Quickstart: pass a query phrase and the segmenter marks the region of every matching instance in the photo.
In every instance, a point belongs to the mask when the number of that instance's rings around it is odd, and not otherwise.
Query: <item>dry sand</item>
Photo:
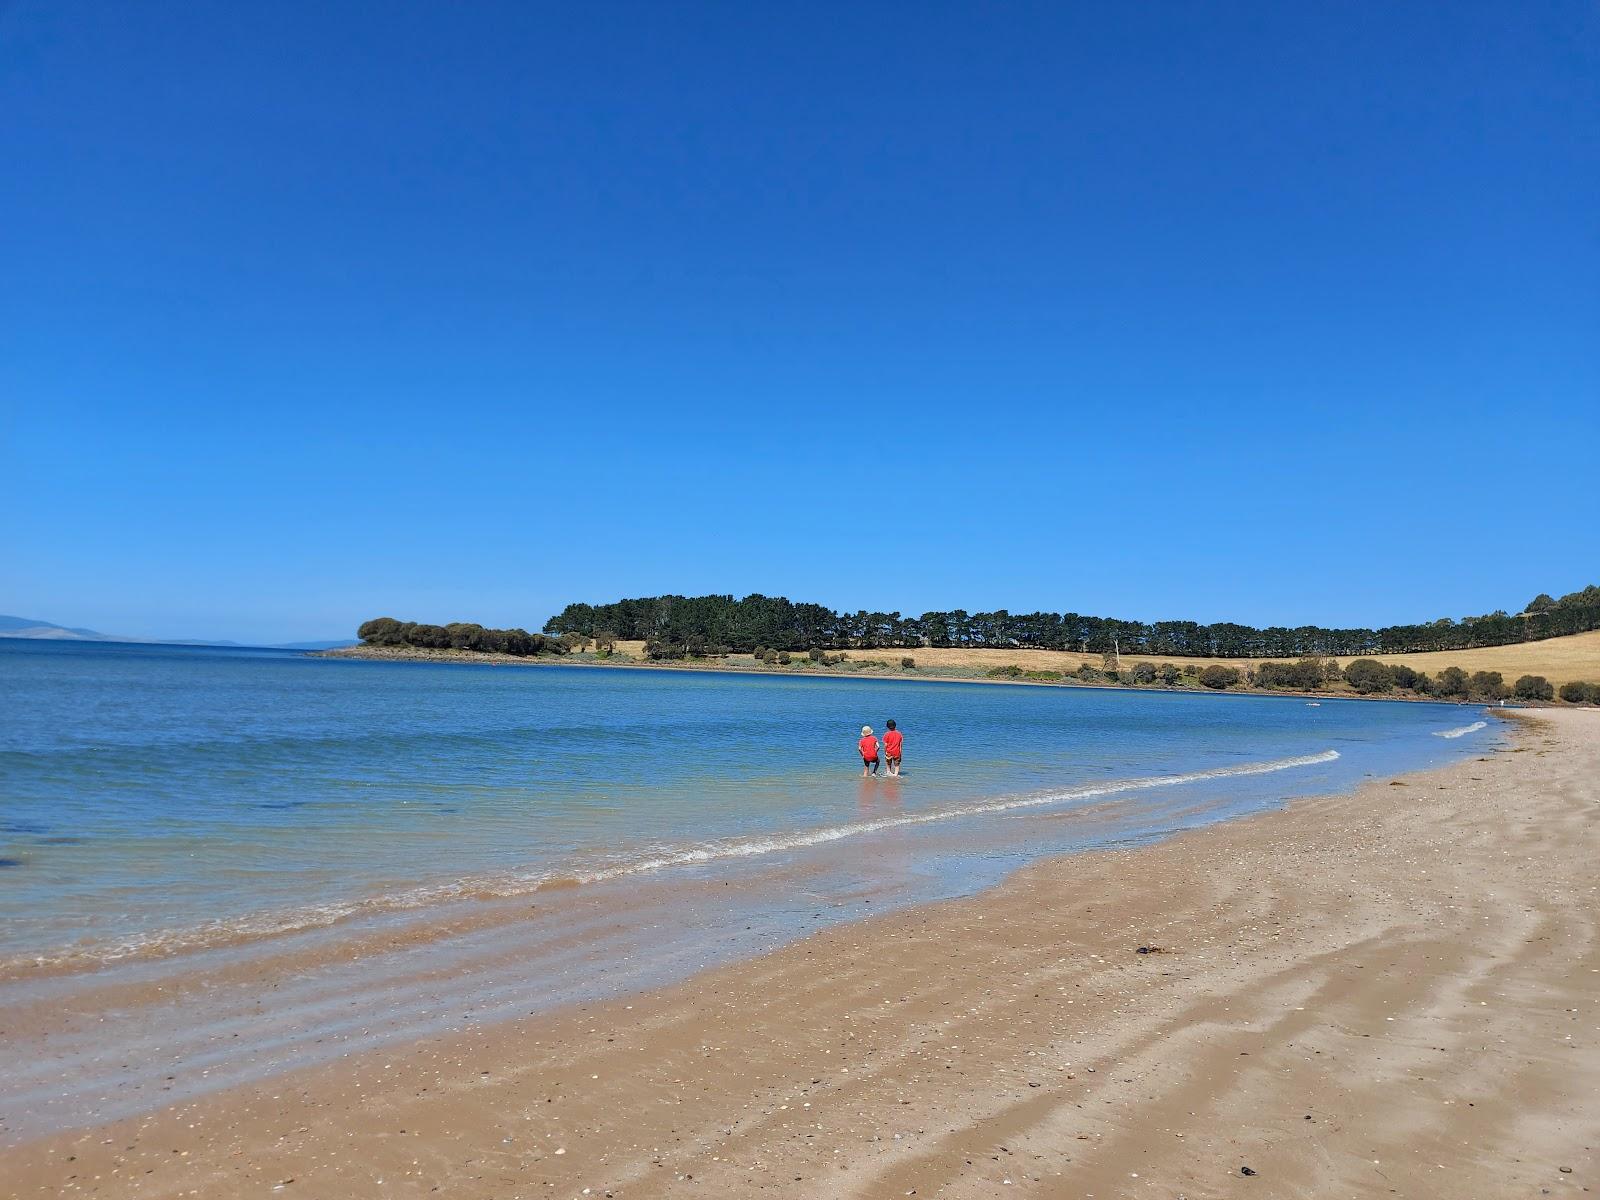
[[[1150,848],[1063,858],[1032,867],[988,894],[829,930],[778,952],[653,993],[351,1058],[111,1126],[30,1143],[0,1155],[5,1194],[236,1197],[843,1196],[1302,1197],[1380,1196],[1484,1198],[1579,1194],[1600,1187],[1600,882],[1600,712],[1569,710],[1532,718],[1510,748],[1440,772],[1374,782],[1359,792],[1196,832]]]

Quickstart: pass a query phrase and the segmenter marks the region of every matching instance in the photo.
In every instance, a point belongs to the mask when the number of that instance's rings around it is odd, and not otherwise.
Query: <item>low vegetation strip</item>
[[[1600,704],[1600,682],[1570,680],[1556,684],[1541,674],[1523,673],[1510,683],[1502,671],[1449,665],[1432,674],[1403,663],[1360,657],[1350,661],[1310,656],[1295,661],[1165,662],[1126,659],[1112,650],[1095,659],[1054,651],[1023,652],[1060,660],[1058,668],[1006,661],[1007,651],[926,649],[920,654],[881,658],[813,647],[803,654],[759,646],[747,655],[668,642],[587,638],[571,632],[556,637],[457,623],[440,626],[381,618],[362,625],[363,649],[326,652],[332,656],[373,655],[451,660],[530,661],[564,655],[565,661],[804,673],[890,675],[1076,685],[1374,696],[1489,702],[1512,699],[1534,703]]]
[[[356,634],[367,646],[388,647],[405,647],[428,650],[461,650],[485,653],[506,654],[519,657],[566,653],[577,643],[576,635],[565,637],[534,634],[520,628],[502,629],[486,628],[475,623],[457,622],[445,625],[400,621],[386,616],[363,622]]]

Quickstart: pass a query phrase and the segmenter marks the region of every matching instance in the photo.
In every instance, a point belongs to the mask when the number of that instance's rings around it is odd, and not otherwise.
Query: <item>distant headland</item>
[[[160,639],[104,633],[89,628],[64,626],[41,619],[0,614],[0,638],[46,641],[98,642],[140,644],[239,647],[292,650],[320,650],[354,645],[354,639],[343,638],[301,642],[265,644],[245,643],[229,640],[175,639]]]
[[[845,612],[763,595],[660,596],[567,606],[537,633],[458,622],[441,626],[380,617],[359,626],[359,647],[329,652],[336,656],[698,667],[702,669],[888,675],[1033,683],[1404,696],[1453,700],[1600,703],[1600,587],[1592,586],[1557,598],[1541,593],[1519,611],[1372,629],[1256,627],[1233,623],[1143,622],[1074,614],[949,611],[905,617],[898,613]]]

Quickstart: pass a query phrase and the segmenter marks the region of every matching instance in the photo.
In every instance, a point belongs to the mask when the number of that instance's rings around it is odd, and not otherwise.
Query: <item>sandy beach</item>
[[[670,988],[360,1054],[98,1128],[55,1135],[0,1152],[5,1196],[379,1197],[686,1196],[818,1196],[1497,1197],[1579,1194],[1600,1186],[1595,1150],[1600,1141],[1600,881],[1600,712],[1568,709],[1523,718],[1506,748],[1442,771],[1374,781],[1358,791],[1183,835],[1152,847],[1051,859],[978,896],[833,928],[757,959],[706,972]]]

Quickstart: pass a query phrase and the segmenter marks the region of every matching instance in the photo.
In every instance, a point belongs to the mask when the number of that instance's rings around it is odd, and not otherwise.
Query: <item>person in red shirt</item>
[[[858,746],[863,760],[863,777],[877,774],[879,762],[879,745],[870,726],[863,726]]]
[[[886,722],[886,732],[882,738],[887,776],[898,778],[900,771],[903,736],[897,729],[895,721],[891,719]]]

